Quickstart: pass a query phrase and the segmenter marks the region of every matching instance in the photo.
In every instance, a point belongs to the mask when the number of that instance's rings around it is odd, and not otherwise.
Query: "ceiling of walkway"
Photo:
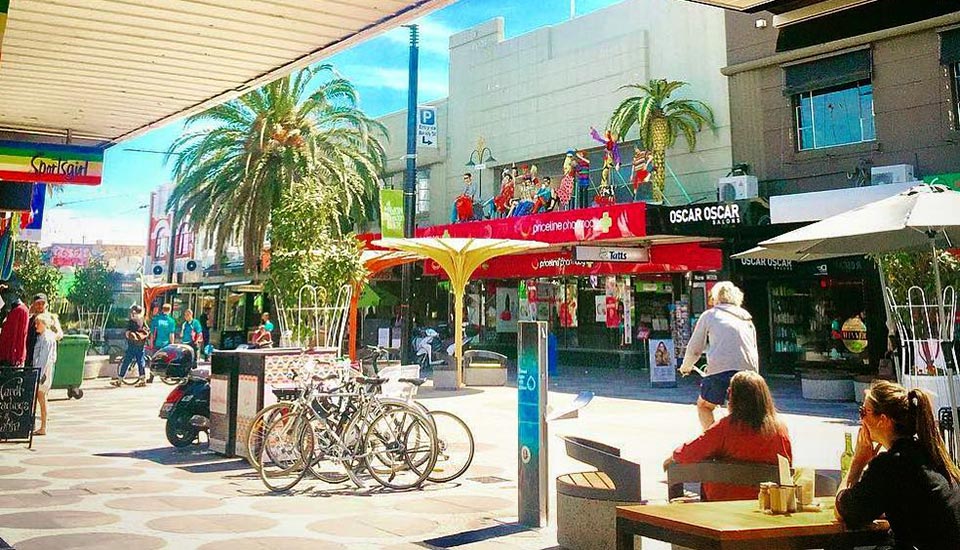
[[[63,134],[69,130],[75,138],[114,142],[128,139],[180,117],[197,113],[439,8],[454,0],[125,0],[10,0],[8,19],[0,51],[0,130]]]

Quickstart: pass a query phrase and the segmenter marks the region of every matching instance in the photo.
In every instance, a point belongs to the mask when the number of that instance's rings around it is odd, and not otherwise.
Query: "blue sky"
[[[183,129],[183,124],[177,122],[111,148],[106,153],[103,184],[96,188],[69,186],[59,195],[48,199],[44,222],[43,242],[93,242],[97,240],[114,243],[145,244],[148,219],[147,208],[150,191],[169,180],[169,170],[163,163],[163,155],[130,150],[164,151]],[[567,21],[570,11],[570,0],[461,0],[420,20],[421,40],[418,100],[422,103],[446,96],[448,80],[448,40],[450,35],[498,16],[504,17],[506,37],[516,36],[540,27]],[[407,96],[408,30],[399,28],[325,60],[359,88],[362,107],[369,115],[378,116],[406,108]],[[576,15],[582,15],[615,3],[620,0],[577,0]]]

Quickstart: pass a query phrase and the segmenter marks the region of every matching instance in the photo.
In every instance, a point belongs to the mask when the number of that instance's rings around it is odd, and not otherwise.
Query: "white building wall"
[[[603,131],[616,105],[631,93],[619,87],[660,77],[690,83],[675,96],[702,100],[714,109],[718,129],[700,133],[696,152],[690,153],[682,137],[668,155],[668,164],[693,200],[716,199],[716,180],[728,172],[732,163],[729,108],[726,78],[719,71],[727,63],[723,10],[677,0],[626,0],[621,3],[552,27],[545,27],[506,41],[503,18],[494,19],[450,37],[449,98],[439,103],[440,149],[435,153],[419,150],[418,166],[431,166],[431,224],[449,223],[451,203],[462,190],[461,176],[480,136],[496,160],[482,174],[482,198],[488,198],[498,191],[499,167],[553,157],[550,162],[540,162],[541,172],[559,182],[559,157],[569,149],[594,149],[599,146],[589,136],[590,125]],[[405,113],[396,113],[380,119],[391,129],[388,173],[401,171],[405,142]],[[666,194],[670,203],[687,202],[673,178],[668,175]],[[625,165],[632,159],[632,146],[620,148]]]

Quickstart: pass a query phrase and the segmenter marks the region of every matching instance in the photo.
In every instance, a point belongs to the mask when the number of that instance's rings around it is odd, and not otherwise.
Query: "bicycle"
[[[431,422],[416,408],[402,402],[384,402],[376,397],[375,388],[384,383],[385,379],[334,374],[321,377],[313,377],[298,399],[300,406],[278,417],[265,429],[258,458],[258,472],[265,485],[272,491],[286,491],[298,484],[308,471],[323,482],[341,483],[349,479],[359,487],[365,486],[358,476],[364,470],[383,487],[399,490],[406,490],[420,486],[428,477],[436,461],[438,450],[436,436]],[[328,463],[337,466],[341,471],[327,472]],[[333,387],[324,387],[332,379],[339,383]]]

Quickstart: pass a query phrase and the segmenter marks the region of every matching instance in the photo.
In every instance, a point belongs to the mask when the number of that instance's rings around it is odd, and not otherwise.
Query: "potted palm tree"
[[[646,84],[629,84],[620,89],[637,89],[637,94],[623,100],[615,110],[608,125],[608,129],[623,140],[634,127],[638,128],[641,144],[652,152],[654,167],[652,177],[653,203],[662,203],[664,199],[666,149],[674,145],[679,136],[683,135],[691,152],[696,149],[697,135],[705,126],[715,128],[714,115],[712,109],[702,101],[690,99],[671,99],[672,94],[688,83],[680,81],[669,81],[665,79],[652,79]]]

